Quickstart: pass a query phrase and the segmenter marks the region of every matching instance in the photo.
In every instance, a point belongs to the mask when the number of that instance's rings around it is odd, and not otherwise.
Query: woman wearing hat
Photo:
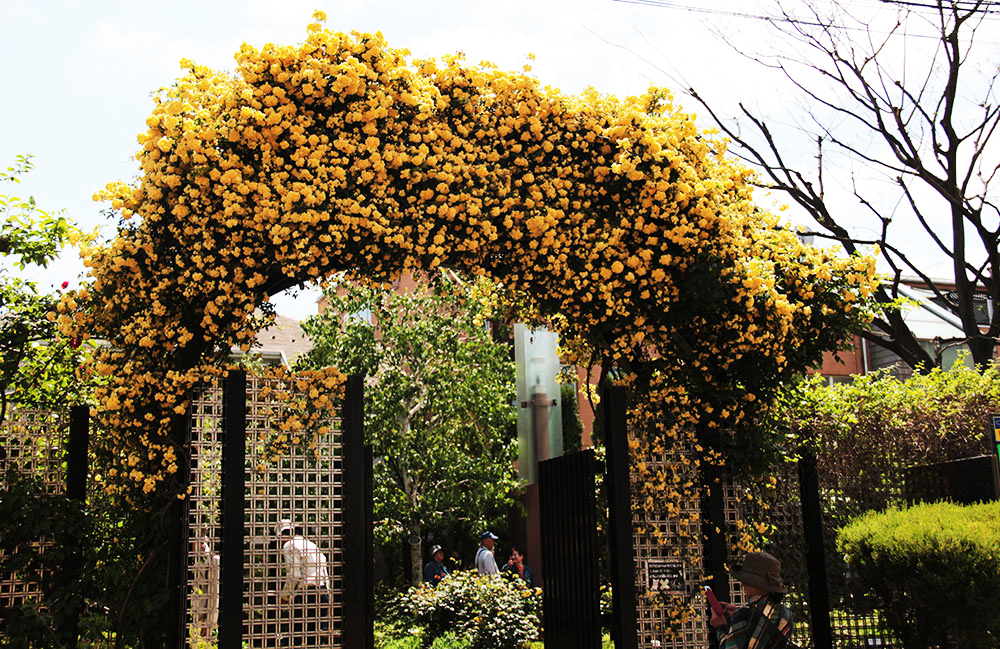
[[[443,579],[450,574],[443,562],[445,553],[440,545],[433,545],[430,550],[430,555],[431,559],[425,566],[423,572],[424,581],[430,583],[435,586]]]
[[[745,558],[743,564],[732,571],[733,577],[740,582],[746,596],[747,604],[741,608],[729,603],[723,604],[724,614],[712,613],[710,625],[715,628],[718,635],[720,649],[775,649],[786,646],[793,627],[792,615],[789,609],[780,602],[785,591],[780,575],[781,563],[777,558],[765,552],[751,552]]]

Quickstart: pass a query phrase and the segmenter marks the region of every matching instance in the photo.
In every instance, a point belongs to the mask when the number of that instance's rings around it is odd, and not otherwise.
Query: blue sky
[[[783,100],[775,78],[736,55],[712,33],[714,28],[747,47],[767,46],[759,21],[603,0],[505,0],[501,2],[372,0],[347,2],[323,0],[174,0],[154,3],[141,0],[4,0],[0,15],[0,88],[0,163],[7,167],[18,154],[33,154],[35,168],[18,189],[20,195],[33,195],[46,210],[63,210],[86,229],[111,225],[90,197],[108,182],[134,178],[136,139],[152,106],[150,94],[180,75],[179,61],[184,57],[220,70],[234,68],[233,55],[244,41],[258,47],[268,42],[293,43],[301,40],[315,8],[328,13],[327,27],[338,30],[382,31],[391,46],[408,48],[417,56],[440,56],[462,50],[470,61],[488,60],[506,68],[520,68],[533,52],[533,71],[541,81],[575,93],[589,86],[617,95],[641,94],[651,83],[673,88],[680,77],[711,91],[722,101],[779,106]],[[68,280],[75,284],[82,269],[71,250],[51,269],[35,276],[43,288]],[[295,301],[285,298],[278,302],[280,312],[298,318],[314,312],[312,293]],[[747,3],[716,0],[694,6],[751,11]]]

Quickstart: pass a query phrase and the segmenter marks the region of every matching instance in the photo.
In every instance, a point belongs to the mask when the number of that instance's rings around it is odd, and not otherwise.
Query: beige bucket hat
[[[746,555],[742,564],[734,568],[731,573],[734,578],[747,585],[774,593],[783,593],[787,592],[782,582],[780,574],[782,562],[767,552],[751,552]]]

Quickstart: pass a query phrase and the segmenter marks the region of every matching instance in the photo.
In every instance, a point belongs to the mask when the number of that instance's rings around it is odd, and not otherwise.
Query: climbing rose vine
[[[107,340],[94,362],[96,371],[108,378],[98,394],[102,446],[120,459],[106,486],[136,497],[182,493],[187,476],[177,476],[181,448],[170,436],[172,418],[185,412],[189,392],[221,365],[233,345],[249,348],[259,322],[253,314],[274,293],[342,271],[378,283],[408,271],[443,267],[496,280],[521,306],[520,318],[548,321],[560,333],[571,361],[598,360],[633,387],[635,458],[674,441],[682,427],[738,429],[769,397],[771,386],[836,347],[845,329],[860,322],[875,278],[871,259],[842,257],[808,246],[752,202],[749,171],[725,156],[725,143],[703,132],[661,89],[623,100],[591,91],[572,96],[543,85],[528,73],[467,64],[461,56],[416,61],[375,34],[342,34],[325,29],[319,14],[301,45],[240,48],[235,74],[219,73],[185,60],[186,75],[157,96],[137,153],[142,172],[136,184],[111,184],[101,195],[122,218],[116,239],[84,252],[91,279],[87,288],[66,293],[56,315],[63,336]]]

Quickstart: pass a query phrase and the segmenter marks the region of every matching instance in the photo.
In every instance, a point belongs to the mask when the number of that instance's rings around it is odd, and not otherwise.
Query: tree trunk
[[[411,567],[411,585],[416,586],[422,583],[422,540],[421,536],[422,526],[418,523],[413,523],[410,528],[411,536],[409,540]]]
[[[986,370],[993,362],[996,345],[995,341],[985,337],[970,338],[968,342],[971,358],[979,370]]]

